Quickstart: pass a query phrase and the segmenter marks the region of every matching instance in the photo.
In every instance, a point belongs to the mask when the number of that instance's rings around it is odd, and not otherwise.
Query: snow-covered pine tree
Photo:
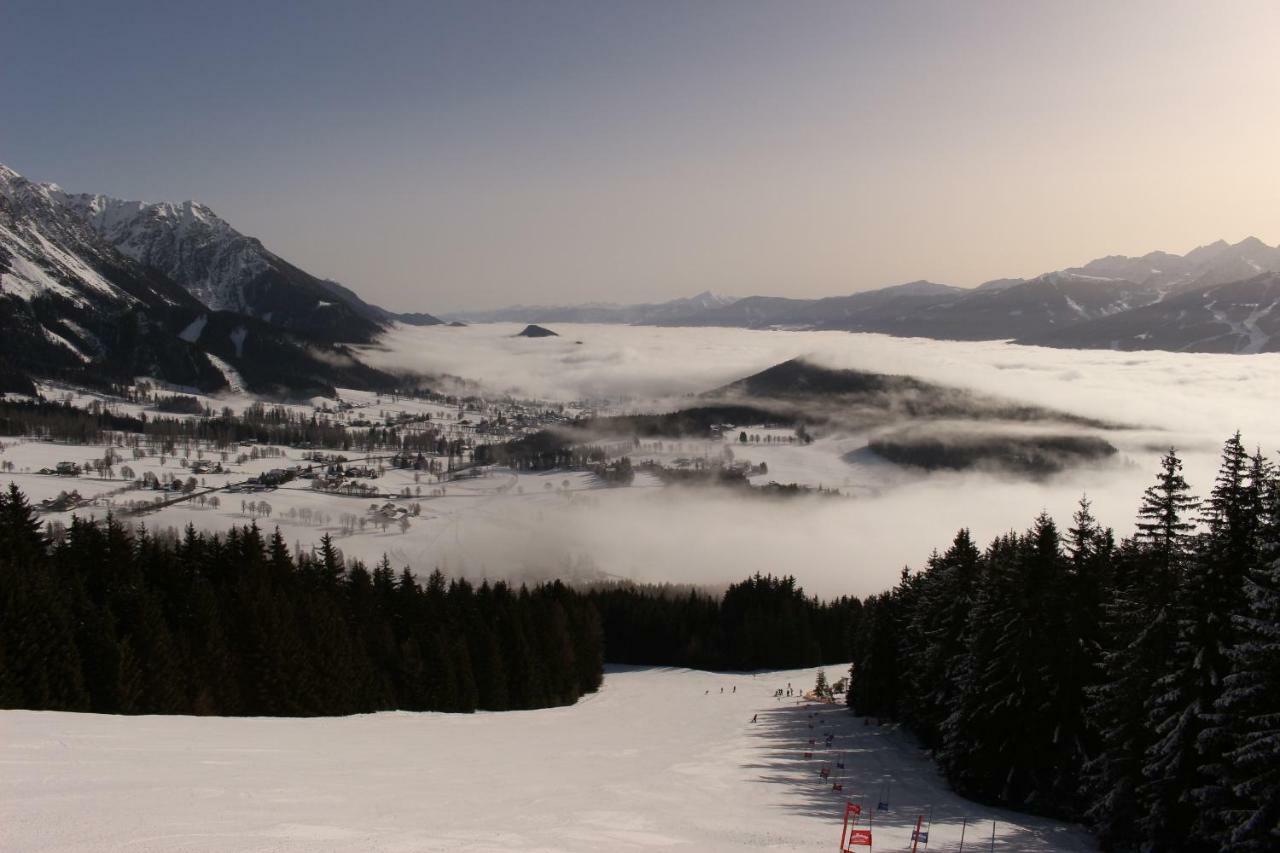
[[[1249,478],[1257,503],[1256,533],[1259,560],[1245,580],[1246,610],[1236,618],[1237,642],[1228,654],[1232,666],[1217,706],[1229,730],[1230,746],[1223,765],[1231,799],[1224,815],[1223,849],[1245,853],[1262,853],[1280,848],[1280,477],[1259,453],[1253,456]]]
[[[1089,498],[1081,497],[1066,539],[1067,574],[1061,593],[1064,620],[1062,636],[1055,645],[1056,659],[1053,667],[1058,683],[1059,701],[1055,712],[1061,722],[1054,740],[1063,749],[1078,755],[1083,764],[1098,751],[1098,737],[1088,718],[1089,693],[1101,679],[1103,605],[1112,594],[1115,554],[1113,530],[1100,526],[1092,513]],[[1055,790],[1075,792],[1079,788],[1081,769],[1074,761],[1060,765],[1061,777],[1051,784]]]
[[[1148,554],[1133,539],[1124,541],[1117,550],[1109,601],[1102,606],[1100,682],[1088,690],[1087,719],[1098,744],[1083,769],[1083,792],[1087,806],[1085,817],[1108,849],[1135,850],[1141,840],[1136,828],[1141,815],[1137,793],[1145,752],[1151,740],[1144,711],[1162,660],[1172,642],[1171,620],[1165,607],[1148,608],[1162,588],[1154,581],[1158,574]]]
[[[944,724],[944,743],[939,758],[953,783],[963,793],[1046,814],[1073,814],[1078,784],[1074,771],[1082,759],[1075,738],[1062,736],[1083,726],[1072,715],[1084,701],[1065,692],[1073,688],[1063,675],[1061,646],[1067,629],[1066,617],[1069,577],[1056,524],[1043,513],[1025,535],[998,541],[988,553],[986,581],[974,610],[975,626],[964,673],[965,685],[957,709]]]
[[[994,798],[999,769],[993,759],[991,743],[997,736],[999,724],[992,721],[987,713],[990,702],[986,679],[992,675],[992,663],[999,634],[997,619],[1009,609],[1011,584],[1007,579],[1020,538],[1010,533],[993,540],[982,556],[984,570],[981,574],[965,635],[964,651],[955,660],[953,669],[956,682],[955,700],[941,726],[942,743],[936,754],[939,763],[954,788],[971,796]]]
[[[867,599],[853,636],[852,649],[853,664],[850,673],[850,686],[846,701],[856,715],[896,716],[899,712],[903,668],[900,664],[901,638],[907,624],[908,602],[913,600],[920,575],[913,575],[904,567],[899,585],[895,589]]]
[[[969,622],[977,594],[981,568],[981,558],[968,529],[961,529],[946,552],[933,555],[923,576],[919,602],[910,617],[909,635],[916,638],[916,652],[908,662],[908,672],[904,673],[911,693],[912,728],[926,745],[935,748],[940,745],[942,723],[954,706],[962,682],[955,671],[965,653]]]
[[[1139,510],[1136,540],[1145,546],[1170,569],[1180,568],[1188,552],[1191,534],[1194,529],[1193,516],[1200,502],[1190,494],[1190,489],[1182,474],[1182,462],[1172,447],[1161,461],[1161,470],[1157,476],[1157,482],[1146,489]]]
[[[1225,754],[1232,749],[1232,719],[1215,708],[1225,689],[1224,683],[1231,670],[1230,653],[1238,641],[1237,621],[1248,605],[1244,587],[1249,573],[1256,568],[1260,555],[1258,535],[1265,475],[1253,478],[1251,461],[1238,432],[1224,445],[1222,464],[1202,520],[1206,526],[1197,564],[1205,567],[1197,576],[1205,586],[1196,601],[1201,607],[1201,621],[1193,624],[1201,637],[1198,661],[1202,679],[1202,730],[1196,744],[1200,754],[1202,783],[1192,794],[1198,806],[1196,833],[1218,845],[1224,843],[1227,833],[1225,815],[1232,805]],[[1193,591],[1198,584],[1191,582],[1187,590]]]
[[[1111,599],[1104,608],[1101,682],[1089,690],[1088,720],[1100,743],[1085,768],[1085,791],[1089,804],[1086,814],[1104,841],[1120,849],[1137,847],[1139,821],[1152,806],[1153,793],[1144,782],[1142,768],[1155,737],[1147,724],[1150,703],[1176,636],[1176,619],[1173,611],[1174,593],[1189,555],[1193,513],[1198,505],[1181,473],[1182,462],[1172,448],[1163,458],[1156,482],[1145,490],[1138,512],[1136,537],[1123,543],[1117,555]]]
[[[1254,503],[1248,484],[1248,457],[1238,433],[1225,443],[1218,477],[1200,518],[1205,526],[1175,592],[1174,609],[1177,620],[1177,639],[1152,696],[1150,720],[1158,738],[1148,750],[1145,772],[1151,809],[1145,825],[1149,844],[1158,848],[1176,844],[1218,847],[1223,832],[1221,820],[1227,801],[1225,786],[1221,784],[1224,730],[1215,710],[1229,667],[1227,654],[1234,643],[1234,617],[1242,611],[1245,574],[1255,559]]]

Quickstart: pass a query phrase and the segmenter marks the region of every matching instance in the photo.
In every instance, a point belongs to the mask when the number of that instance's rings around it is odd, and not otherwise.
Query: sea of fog
[[[1087,494],[1099,519],[1128,536],[1141,492],[1152,481],[1162,450],[1174,445],[1185,458],[1187,479],[1202,494],[1210,488],[1221,443],[1236,430],[1273,458],[1280,449],[1280,357],[1058,350],[991,342],[945,342],[864,334],[551,324],[559,338],[517,338],[520,325],[496,324],[464,327],[397,327],[364,355],[375,365],[465,378],[492,392],[553,399],[616,398],[632,410],[678,405],[680,396],[708,390],[799,355],[828,366],[908,375],[1127,425],[1105,436],[1122,451],[1118,460],[1101,468],[1080,469],[1039,482],[989,474],[877,475],[873,467],[848,465],[843,454],[857,437],[827,436],[802,457],[793,452],[776,478],[849,486],[856,499],[764,501],[718,492],[650,488],[598,491],[596,500],[552,504],[512,501],[455,524],[450,541],[458,546],[439,558],[458,568],[495,575],[499,566],[588,564],[611,576],[720,584],[759,570],[795,574],[809,591],[826,594],[875,592],[893,583],[904,564],[919,568],[933,548],[944,548],[962,525],[983,541],[1011,529],[1024,529],[1042,509],[1066,525],[1078,500]]]

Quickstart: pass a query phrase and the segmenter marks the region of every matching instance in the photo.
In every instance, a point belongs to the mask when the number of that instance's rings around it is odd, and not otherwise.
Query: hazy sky
[[[1130,2],[889,3],[745,2],[258,3],[4,2],[0,20],[0,162],[64,188],[152,200],[199,199],[285,257],[394,309],[443,310],[513,303],[658,300],[700,291],[808,296],[844,293],[917,278],[967,285],[1006,275],[1029,275],[1111,253],[1181,250],[1218,238],[1280,240],[1280,2]]]

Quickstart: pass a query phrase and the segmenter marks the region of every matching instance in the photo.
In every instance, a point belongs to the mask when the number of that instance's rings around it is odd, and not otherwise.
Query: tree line
[[[389,709],[457,711],[523,709],[569,704],[601,683],[603,650],[600,620],[590,600],[559,583],[513,589],[501,582],[477,587],[459,578],[447,582],[437,571],[422,585],[407,570],[397,576],[385,559],[371,570],[358,560],[345,560],[326,535],[314,553],[291,553],[278,532],[266,537],[254,524],[211,536],[188,528],[183,536],[153,536],[143,529],[130,531],[112,518],[100,524],[74,519],[56,545],[48,542],[22,493],[13,487],[0,497],[0,707],[98,712],[300,716],[349,714]]]
[[[617,663],[672,666],[720,670],[786,669],[846,662],[850,628],[862,607],[858,598],[845,597],[826,602],[807,596],[794,578],[757,575],[730,586],[721,597],[697,588],[623,584],[596,587],[587,593],[603,619],[607,660]]]
[[[1142,496],[1135,535],[1118,542],[1082,501],[1067,531],[1042,513],[1026,532],[999,536],[982,551],[964,529],[918,573],[905,571],[896,588],[867,600],[854,634],[849,702],[856,714],[892,716],[904,722],[930,749],[956,791],[977,800],[1090,823],[1107,849],[1264,851],[1280,848],[1280,485],[1274,466],[1258,452],[1250,456],[1238,434],[1226,443],[1213,490],[1203,502],[1192,495],[1174,450],[1164,456],[1156,481]]]
[[[68,403],[42,400],[0,400],[0,436],[30,436],[81,444],[108,443],[118,433],[136,434],[170,446],[181,443],[204,442],[223,449],[244,442],[362,451],[388,449],[400,451],[462,454],[461,441],[448,439],[435,427],[407,429],[387,425],[353,429],[330,419],[294,412],[282,407],[265,407],[255,403],[238,416],[228,407],[219,413],[193,417],[135,416],[113,412],[99,405],[81,409]]]

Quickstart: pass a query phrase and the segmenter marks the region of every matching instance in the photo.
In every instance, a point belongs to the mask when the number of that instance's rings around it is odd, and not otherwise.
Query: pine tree
[[[1073,526],[1069,528],[1066,543],[1066,569],[1056,596],[1061,604],[1061,636],[1054,646],[1054,659],[1051,665],[1057,685],[1058,696],[1055,713],[1061,724],[1053,736],[1062,756],[1058,776],[1051,785],[1066,799],[1080,789],[1081,768],[1099,749],[1097,730],[1091,725],[1089,710],[1091,693],[1102,679],[1102,656],[1104,605],[1112,588],[1115,557],[1114,537],[1111,530],[1101,527],[1092,513],[1090,501],[1083,496],[1073,516]]]
[[[1141,781],[1145,752],[1153,739],[1146,725],[1146,706],[1165,655],[1172,642],[1172,627],[1166,607],[1148,608],[1164,590],[1153,582],[1159,568],[1133,540],[1123,543],[1116,554],[1113,585],[1109,589],[1111,600],[1102,607],[1099,683],[1088,689],[1087,720],[1098,741],[1096,749],[1083,768],[1083,790],[1089,806],[1085,815],[1107,849],[1136,849],[1140,842],[1138,827],[1141,810],[1137,790]]]
[[[15,566],[29,565],[39,556],[43,555],[47,544],[40,525],[31,506],[16,484],[10,483],[7,494],[0,494],[0,553],[6,554]]]
[[[911,616],[909,633],[920,640],[920,651],[909,660],[907,676],[913,693],[914,718],[912,728],[926,745],[936,748],[941,742],[942,723],[956,703],[960,681],[957,670],[964,654],[968,638],[969,622],[980,582],[981,556],[967,529],[961,529],[946,552],[932,557],[924,575],[920,599]]]
[[[1252,460],[1249,479],[1255,500],[1258,562],[1245,581],[1246,609],[1234,619],[1239,641],[1229,652],[1231,668],[1216,708],[1229,724],[1229,745],[1222,772],[1232,800],[1224,813],[1223,848],[1242,853],[1260,853],[1280,848],[1280,480],[1259,453]]]
[[[1149,813],[1144,823],[1150,845],[1190,844],[1214,847],[1222,832],[1217,823],[1225,806],[1223,788],[1212,778],[1221,771],[1222,738],[1215,736],[1215,708],[1228,668],[1227,655],[1234,641],[1233,615],[1240,613],[1248,545],[1253,539],[1246,492],[1247,459],[1238,434],[1226,443],[1216,485],[1201,517],[1207,527],[1190,558],[1185,560],[1175,588],[1172,612],[1176,619],[1176,638],[1150,701],[1150,723],[1158,739],[1148,748],[1144,790]],[[1209,765],[1209,776],[1200,768]]]
[[[988,553],[986,581],[973,614],[976,622],[957,710],[944,725],[943,765],[960,791],[1042,813],[1071,814],[1075,810],[1076,770],[1082,758],[1079,733],[1083,727],[1081,685],[1066,673],[1062,649],[1073,643],[1065,616],[1068,607],[1069,575],[1056,524],[1043,512],[1026,534],[997,543]]]
[[[1243,615],[1247,605],[1245,586],[1248,574],[1256,568],[1260,556],[1257,529],[1260,518],[1261,492],[1266,483],[1250,479],[1250,460],[1238,432],[1225,444],[1219,473],[1202,519],[1206,529],[1195,565],[1186,585],[1187,601],[1185,630],[1199,677],[1196,689],[1200,729],[1196,744],[1200,762],[1200,783],[1191,793],[1199,808],[1195,831],[1198,836],[1217,845],[1225,841],[1226,829],[1221,820],[1231,805],[1225,754],[1231,749],[1231,719],[1216,708],[1231,668],[1230,657],[1237,635],[1236,620]]]
[[[1162,561],[1168,571],[1180,568],[1186,557],[1194,525],[1192,518],[1200,502],[1190,494],[1190,489],[1181,472],[1183,464],[1172,447],[1161,461],[1161,470],[1157,476],[1157,482],[1146,489],[1139,511],[1137,541],[1151,549]]]

